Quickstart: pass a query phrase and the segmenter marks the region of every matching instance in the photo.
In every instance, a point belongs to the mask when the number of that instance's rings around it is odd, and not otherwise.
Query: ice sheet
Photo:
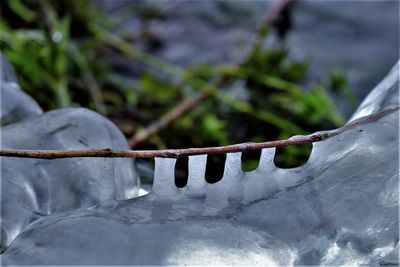
[[[214,184],[206,184],[204,178],[206,155],[189,158],[189,176],[187,186],[181,189],[174,186],[174,173],[175,159],[156,158],[155,179],[152,192],[144,196],[120,201],[116,204],[89,209],[60,212],[41,218],[28,225],[16,238],[5,252],[2,259],[4,265],[214,265],[331,265],[398,265],[399,221],[399,112],[396,111],[368,124],[356,126],[322,142],[314,143],[310,158],[305,165],[291,169],[280,169],[274,165],[273,160],[275,149],[271,148],[262,150],[259,167],[253,172],[242,172],[240,153],[231,153],[227,155],[223,179]],[[396,89],[380,90],[376,100],[392,99],[398,95],[398,89],[386,81],[386,86]],[[41,206],[40,202],[26,192],[26,202],[33,206]],[[379,108],[374,108],[369,114],[390,106],[378,104]],[[42,130],[54,129],[47,124]],[[72,136],[72,132],[65,132],[65,136]],[[92,129],[87,133],[97,135]],[[61,170],[63,166],[59,165],[55,170]],[[92,179],[90,174],[84,181]],[[25,168],[21,161],[20,168]]]

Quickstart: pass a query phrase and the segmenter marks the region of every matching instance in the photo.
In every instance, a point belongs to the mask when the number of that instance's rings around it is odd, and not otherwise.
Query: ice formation
[[[399,68],[400,64],[399,60],[396,65],[392,68],[388,75],[376,86],[364,100],[362,104],[358,108],[349,121],[352,121],[358,118],[372,114],[382,110],[390,106],[399,104],[399,80],[400,70]]]
[[[10,245],[3,255],[2,263],[6,265],[226,265],[398,265],[399,223],[399,161],[398,148],[399,110],[394,111],[376,120],[346,130],[336,136],[314,144],[309,160],[305,165],[291,169],[279,169],[273,163],[275,148],[263,149],[258,168],[250,173],[241,171],[241,153],[228,153],[223,178],[215,184],[207,184],[204,178],[207,155],[189,157],[189,174],[187,186],[178,189],[174,183],[174,168],[176,160],[156,158],[155,177],[152,191],[147,195],[89,209],[60,212],[43,217],[29,224]],[[398,87],[393,90],[381,90],[378,99],[396,99],[390,103],[398,106]],[[378,112],[389,107],[381,102],[368,104],[368,111]]]
[[[9,158],[3,157],[1,163],[1,246],[5,248],[22,231],[26,225],[39,218],[54,213],[96,206],[109,205],[114,201],[126,199],[137,196],[139,181],[131,159],[99,158],[78,158],[51,160]],[[110,121],[98,114],[86,109],[73,108],[57,110],[45,113],[30,114],[29,119],[25,119],[1,127],[1,147],[17,149],[82,149],[99,148],[130,149],[122,133]],[[1,83],[2,102],[8,103],[9,94],[3,94],[9,83]],[[25,101],[10,102],[15,106],[10,110],[24,110]],[[2,73],[2,77],[6,76],[7,67]],[[4,109],[2,104],[2,119]],[[10,113],[12,118],[17,118]]]
[[[35,117],[43,112],[37,103],[29,96],[22,91],[19,86],[17,82],[16,76],[12,67],[10,63],[5,59],[0,52],[0,97],[1,95],[0,104],[0,125],[4,125],[31,118]]]

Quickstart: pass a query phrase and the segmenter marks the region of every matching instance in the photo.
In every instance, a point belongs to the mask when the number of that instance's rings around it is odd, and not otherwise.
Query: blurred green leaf
[[[170,101],[179,97],[180,91],[179,87],[171,84],[160,79],[150,74],[145,74],[140,77],[138,84],[139,88],[148,96],[152,98],[153,100],[158,101]]]
[[[227,126],[226,122],[216,117],[215,114],[205,114],[202,118],[202,127],[203,125],[204,134],[211,136],[212,136],[217,140],[218,140],[220,144],[224,145],[228,144],[227,127]]]
[[[351,88],[349,84],[346,76],[342,71],[338,70],[332,70],[331,74],[330,75],[330,89],[335,92],[339,93],[339,94],[347,99],[351,104],[353,108],[355,108],[359,105],[359,101],[353,90]]]
[[[37,18],[37,14],[33,11],[30,9],[19,0],[9,0],[9,4],[11,9],[20,17],[24,20],[28,22],[31,22]]]

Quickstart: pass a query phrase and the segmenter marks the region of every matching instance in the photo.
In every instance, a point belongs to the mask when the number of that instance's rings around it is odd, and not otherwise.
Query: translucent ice
[[[130,159],[71,159],[50,161],[31,159],[1,158],[1,193],[2,197],[1,206],[1,247],[6,246],[31,222],[43,216],[57,212],[100,205],[115,200],[126,199],[137,195],[138,180]],[[50,112],[42,115],[42,111],[34,100],[20,90],[13,68],[7,60],[0,53],[0,63],[1,123],[1,148],[39,149],[85,149],[103,147],[109,147],[117,149],[129,149],[124,137],[114,125],[106,119],[95,113],[84,109],[66,109]]]
[[[22,120],[31,118],[41,114],[42,111],[38,104],[29,96],[21,90],[19,86],[13,69],[9,62],[0,54],[0,113],[0,125],[4,125],[16,122]]]
[[[353,115],[350,121],[352,121],[358,118],[372,114],[381,111],[386,108],[392,105],[399,105],[399,80],[400,70],[399,68],[400,64],[399,60],[396,65],[393,67],[389,73],[371,92],[366,98]]]
[[[206,187],[205,173],[206,169],[207,155],[199,155],[195,156],[190,156],[189,159],[189,169],[188,182],[185,188],[185,191],[187,195],[192,196],[204,196]]]
[[[57,212],[102,205],[112,201],[127,199],[137,195],[138,185],[138,179],[131,159],[101,158],[77,158],[50,160],[11,158],[1,158],[2,219],[2,245],[8,245],[25,226],[37,218]],[[2,148],[27,149],[80,149],[101,148],[130,149],[120,131],[108,120],[92,111],[77,109],[62,109],[46,113],[32,119],[8,125],[1,128],[1,140]]]
[[[186,187],[178,188],[174,186],[174,171],[175,159],[156,159],[155,179],[152,192],[142,197],[120,201],[115,205],[83,210],[62,212],[41,218],[28,225],[16,238],[5,252],[2,260],[5,265],[219,265],[398,265],[399,207],[399,158],[398,154],[399,140],[399,113],[398,109],[376,120],[350,128],[331,138],[314,144],[309,160],[305,165],[291,169],[279,169],[273,163],[275,149],[263,149],[257,170],[250,172],[241,171],[241,153],[228,153],[222,180],[214,184],[205,184],[204,179],[206,155],[189,158],[189,175]],[[394,90],[380,90],[376,97],[377,101],[397,97],[398,87]],[[371,114],[389,107],[393,103],[382,105],[366,114]],[[33,205],[39,205],[30,194],[26,194],[27,201]],[[398,78],[385,85],[391,88]]]
[[[159,196],[172,198],[176,196],[177,189],[174,182],[174,170],[176,159],[166,158],[155,158],[156,167],[155,168],[154,178],[152,192]]]
[[[333,138],[315,144],[307,165],[293,169],[277,169],[272,162],[273,149],[264,150],[260,167],[249,174],[239,171],[236,155],[227,160],[233,174],[231,182],[224,182],[225,177],[217,184],[207,184],[204,196],[189,197],[185,188],[170,191],[173,180],[173,160],[157,159],[156,174],[160,175],[160,171],[166,171],[166,175],[161,174],[161,178],[169,177],[170,181],[162,181],[166,186],[166,193],[160,193],[160,183],[156,184],[153,192],[143,197],[122,202],[113,209],[106,208],[99,211],[78,211],[48,216],[33,223],[17,237],[3,256],[3,264],[54,265],[85,264],[108,265],[115,264],[144,265],[193,264],[260,265],[333,265],[368,264],[372,262],[387,263],[387,256],[392,260],[398,241],[398,111],[371,123],[348,130]],[[209,197],[216,198],[212,204],[216,213],[210,213]]]

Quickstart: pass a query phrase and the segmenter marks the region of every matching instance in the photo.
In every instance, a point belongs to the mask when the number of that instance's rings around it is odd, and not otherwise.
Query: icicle
[[[258,165],[257,171],[262,172],[268,171],[276,167],[275,166],[273,163],[276,149],[274,148],[263,148],[262,151],[259,162],[259,167]]]
[[[233,180],[243,173],[241,167],[241,152],[236,152],[238,153],[227,153],[227,155],[225,163],[225,167],[223,176],[222,180]]]
[[[273,173],[277,169],[273,163],[275,152],[275,148],[266,148],[262,150],[259,162],[259,166],[255,171],[246,173],[245,174],[242,181],[243,187],[243,197],[242,202],[246,204],[251,202],[264,196],[266,192],[273,191],[275,186],[275,182],[273,178]]]
[[[189,195],[194,196],[198,196],[204,194],[206,185],[205,174],[207,159],[207,155],[198,155],[196,156],[189,156],[189,171],[188,180],[185,192]]]
[[[155,167],[154,180],[152,190],[155,194],[162,196],[175,196],[178,191],[174,181],[174,175],[175,169],[176,159],[164,158],[155,158]]]
[[[207,195],[205,201],[205,205],[207,208],[205,214],[210,215],[206,212],[211,212],[210,214],[216,211],[219,211],[228,206],[230,200],[234,199],[238,199],[242,194],[242,185],[240,180],[243,175],[243,172],[241,168],[241,152],[236,153],[228,153],[226,159],[225,163],[225,167],[223,177],[220,181],[215,184],[209,186],[209,190],[207,191]]]

